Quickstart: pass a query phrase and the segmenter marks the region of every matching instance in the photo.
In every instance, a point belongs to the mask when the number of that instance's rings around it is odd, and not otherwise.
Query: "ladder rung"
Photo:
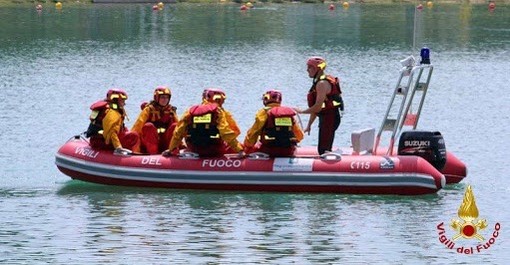
[[[387,119],[384,121],[383,130],[386,131],[393,131],[395,127],[395,125],[397,121],[396,119]]]
[[[417,91],[422,91],[426,89],[427,87],[427,83],[420,82],[420,84],[419,82],[416,88]]]

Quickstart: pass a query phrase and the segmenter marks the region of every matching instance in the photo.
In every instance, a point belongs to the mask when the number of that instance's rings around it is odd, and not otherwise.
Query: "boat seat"
[[[353,131],[351,135],[351,140],[353,151],[353,155],[362,155],[371,154],[373,151],[375,135],[375,128],[365,128],[367,129],[356,130],[358,131]]]

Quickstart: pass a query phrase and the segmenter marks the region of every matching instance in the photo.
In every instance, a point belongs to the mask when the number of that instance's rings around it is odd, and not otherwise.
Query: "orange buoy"
[[[62,9],[62,3],[61,2],[57,2],[56,4],[55,2],[55,8],[59,10]]]
[[[164,8],[164,3],[163,2],[159,2],[157,5],[160,11],[161,10]]]
[[[432,1],[428,1],[427,3],[427,7],[430,8],[434,7],[433,6],[433,2]]]
[[[350,6],[349,2],[343,2],[342,6],[343,6],[344,9],[350,8],[348,7]]]
[[[330,4],[328,8],[330,10],[335,10],[335,5],[334,4]]]
[[[496,6],[495,2],[493,2],[491,1],[488,6],[489,10],[493,11],[494,10]]]

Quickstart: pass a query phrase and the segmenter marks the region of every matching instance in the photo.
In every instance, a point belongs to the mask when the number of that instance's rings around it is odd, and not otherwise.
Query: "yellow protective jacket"
[[[273,107],[277,107],[281,105],[277,103],[271,103],[265,107],[259,110],[256,114],[255,121],[251,128],[248,131],[246,136],[244,140],[244,146],[250,148],[254,146],[257,142],[259,138],[262,133],[267,121],[268,117],[267,112]],[[296,122],[294,122],[292,129],[293,132],[297,141],[300,142],[304,137],[303,132]]]
[[[230,112],[220,107],[220,108],[223,112],[225,115],[225,117],[230,128],[235,134],[237,138],[241,133],[240,129],[237,124],[232,115]]]
[[[113,109],[107,109],[106,114],[102,122],[103,128],[103,135],[106,144],[112,144],[114,148],[121,148],[122,146],[120,141],[118,135],[124,128],[124,118],[125,116],[118,111]]]
[[[137,119],[131,129],[131,131],[135,131],[140,135],[142,135],[142,129],[144,125],[148,122],[155,122],[164,117],[160,117],[161,113],[160,109],[151,104],[147,104],[147,105],[142,111],[139,115]],[[171,105],[169,105],[163,109],[163,115],[171,115],[170,119],[174,122],[178,122],[178,117]]]
[[[224,107],[218,106],[225,114],[226,119],[228,124],[229,124],[230,129],[235,132],[237,138],[241,133],[241,131],[237,123],[234,119],[232,114],[228,111],[223,108]],[[206,100],[204,100],[203,99],[202,104],[206,104],[210,103]]]
[[[217,119],[217,126],[221,139],[225,142],[236,152],[242,151],[243,149],[242,145],[236,139],[238,135],[235,131],[231,129],[226,117],[227,117],[224,110],[220,108],[217,108],[218,112]],[[190,122],[191,118],[190,110],[188,109],[181,117],[177,125],[175,130],[171,141],[169,145],[169,150],[173,150],[181,145],[183,139],[188,134],[187,129]],[[216,104],[214,103],[204,103],[207,104]]]

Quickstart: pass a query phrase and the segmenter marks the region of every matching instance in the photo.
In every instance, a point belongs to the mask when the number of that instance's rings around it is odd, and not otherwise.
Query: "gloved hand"
[[[246,153],[244,151],[240,151],[239,153],[238,151],[238,158],[242,158],[246,157]]]
[[[129,149],[124,148],[120,147],[119,147],[115,149],[114,152],[115,155],[128,155],[132,154],[132,151]]]
[[[176,149],[170,150],[168,149],[162,152],[162,155],[166,157],[174,156],[178,156],[179,154],[179,150],[178,148],[174,148]]]

